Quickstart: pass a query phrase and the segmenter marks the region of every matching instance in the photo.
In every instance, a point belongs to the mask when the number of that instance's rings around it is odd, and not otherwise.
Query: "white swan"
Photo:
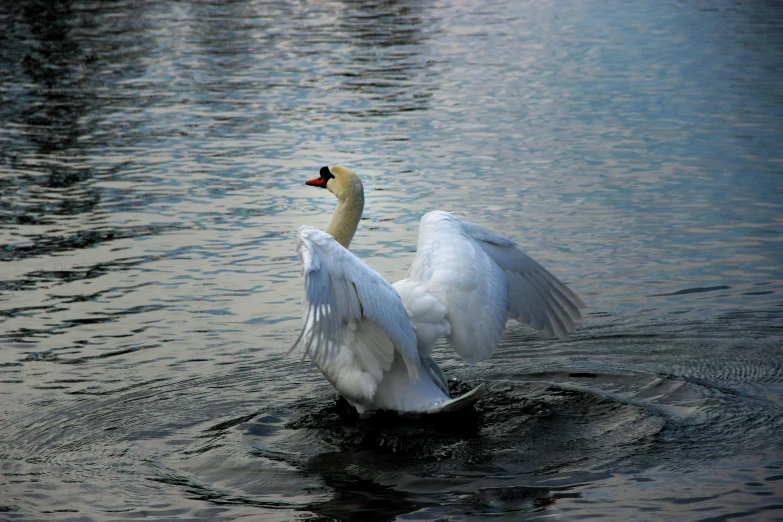
[[[405,278],[391,285],[347,249],[363,213],[364,193],[361,179],[349,169],[336,166],[320,168],[320,177],[307,181],[307,185],[326,188],[339,199],[325,232],[306,225],[298,229],[296,249],[303,264],[305,295],[303,306],[304,328],[289,353],[304,339],[305,350],[330,383],[361,413],[369,410],[386,409],[401,412],[432,412],[457,410],[473,404],[483,393],[482,385],[456,399],[450,399],[446,377],[430,355],[437,340],[444,336],[462,358],[472,364],[490,358],[498,345],[508,317],[563,339],[574,330],[574,321],[581,318],[582,299],[510,241],[477,224],[457,220],[449,212],[433,211],[421,218],[416,256]]]

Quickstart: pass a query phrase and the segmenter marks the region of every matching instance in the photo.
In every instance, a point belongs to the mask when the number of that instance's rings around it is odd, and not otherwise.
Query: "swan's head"
[[[363,199],[363,186],[361,180],[354,172],[347,168],[339,166],[332,166],[330,167],[322,167],[319,172],[320,176],[316,178],[306,181],[306,185],[321,187],[325,188],[336,196],[341,201],[349,198],[352,196],[356,197],[361,196]]]

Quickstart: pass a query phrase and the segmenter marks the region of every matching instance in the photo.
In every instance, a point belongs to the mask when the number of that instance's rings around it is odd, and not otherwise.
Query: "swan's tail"
[[[477,401],[484,396],[486,392],[483,383],[470,391],[456,398],[430,405],[425,411],[428,413],[451,412],[462,410],[471,407]]]

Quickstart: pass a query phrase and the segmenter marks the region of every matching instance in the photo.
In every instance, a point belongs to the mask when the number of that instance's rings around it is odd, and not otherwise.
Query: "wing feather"
[[[506,275],[465,231],[460,221],[447,212],[436,211],[426,214],[421,221],[416,256],[406,278],[420,284],[448,310],[445,320],[449,323],[447,339],[458,354],[468,362],[475,363],[490,357],[499,343],[506,321],[508,302],[508,283]],[[416,315],[412,319],[416,324]]]
[[[586,306],[580,297],[547,270],[525,253],[510,239],[497,235],[484,227],[473,223],[462,222],[469,235],[477,240],[482,249],[500,266],[509,277],[511,301],[512,305],[509,309],[509,317],[543,331],[548,335],[564,339],[575,330],[575,322],[582,317],[580,310]]]
[[[474,363],[490,357],[498,344],[508,317],[562,339],[575,330],[575,321],[581,318],[582,300],[564,284],[524,252],[510,239],[500,236],[477,224],[461,221],[446,212],[434,210],[421,219],[417,254],[405,280],[395,284],[413,315],[412,320],[420,331],[443,332],[457,353],[469,362]],[[429,303],[434,299],[447,310],[442,325],[424,315],[436,309]]]
[[[333,362],[342,346],[350,346],[363,367],[379,382],[381,378],[380,369],[389,370],[395,350],[402,356],[411,378],[418,379],[416,340],[411,322],[396,290],[377,273],[334,240],[332,236],[313,227],[303,226],[298,231],[296,248],[302,263],[302,273],[305,285],[304,310],[304,326],[289,354],[304,340],[305,351],[319,366]]]

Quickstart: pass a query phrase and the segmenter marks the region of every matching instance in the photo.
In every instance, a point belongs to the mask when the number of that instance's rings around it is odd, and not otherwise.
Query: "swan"
[[[461,220],[444,211],[431,211],[421,218],[416,255],[406,277],[392,285],[348,250],[364,210],[364,190],[360,177],[344,166],[321,167],[319,177],[305,181],[306,185],[324,188],[337,197],[337,205],[325,230],[303,225],[297,232],[296,250],[301,261],[305,292],[303,307],[304,325],[289,354],[303,341],[304,357],[308,355],[334,388],[360,413],[375,410],[430,413],[459,410],[473,405],[485,392],[482,384],[458,398],[450,398],[446,376],[431,356],[436,341],[443,336],[463,359],[472,364],[488,359],[497,348],[508,317],[563,340],[572,332],[585,304],[574,292],[526,254],[514,242],[479,225]]]

